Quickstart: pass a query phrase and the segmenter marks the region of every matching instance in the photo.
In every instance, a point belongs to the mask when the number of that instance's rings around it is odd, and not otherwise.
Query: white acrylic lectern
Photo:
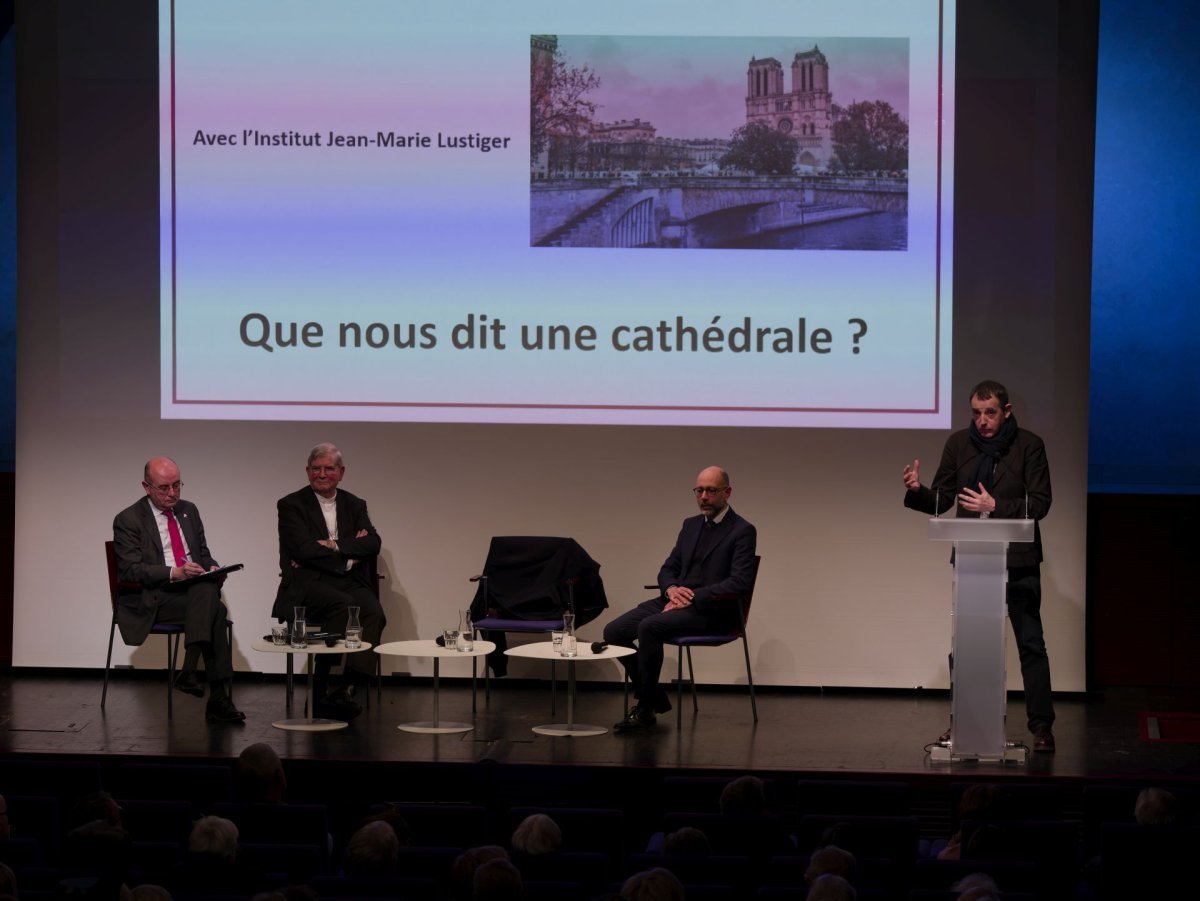
[[[936,762],[991,760],[1024,762],[1025,748],[1008,748],[1005,735],[1006,691],[1005,638],[1007,565],[1006,556],[1008,543],[1033,541],[1035,522],[1031,519],[932,518],[929,522],[929,540],[953,542],[955,547],[951,690],[951,747],[933,747],[930,758]]]

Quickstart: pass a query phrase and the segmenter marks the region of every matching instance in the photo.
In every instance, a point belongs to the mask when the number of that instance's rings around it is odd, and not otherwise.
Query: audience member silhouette
[[[474,876],[479,867],[490,860],[501,859],[508,860],[507,850],[499,846],[487,845],[468,849],[458,856],[452,865],[449,890],[452,901],[470,901],[474,896]]]
[[[233,781],[234,797],[240,801],[266,803],[279,803],[284,801],[287,789],[287,781],[281,761],[272,747],[264,743],[256,743],[248,746],[240,753],[234,766]]]
[[[955,882],[951,887],[951,891],[959,892],[955,901],[998,901],[1000,894],[997,884],[991,876],[985,873],[973,873]]]
[[[474,873],[472,881],[473,892],[472,897],[473,901],[522,901],[524,892],[522,877],[516,866],[505,858],[494,858],[479,865]]]
[[[836,875],[853,882],[856,864],[856,859],[854,855],[847,851],[834,845],[828,845],[813,852],[804,875],[805,881],[810,885],[823,875]]]
[[[550,816],[536,812],[527,817],[518,825],[511,838],[511,846],[514,852],[528,856],[544,855],[559,851],[562,844],[562,835],[560,827]]]
[[[246,866],[238,859],[239,833],[237,826],[230,820],[215,816],[205,816],[195,822],[188,839],[186,863],[178,887],[186,887],[189,892],[223,892],[236,891],[243,894],[248,894],[263,888],[264,875],[255,868]]]
[[[709,856],[712,852],[711,844],[706,834],[701,830],[694,827],[684,826],[666,836],[662,850],[669,855],[692,856]]]
[[[960,797],[957,809],[957,821],[960,828],[942,846],[935,842],[933,849],[938,860],[957,860],[963,857],[961,823],[966,820],[988,820],[995,816],[1001,802],[1001,791],[997,785],[984,783],[975,783],[966,788]]]
[[[395,875],[397,871],[397,863],[400,844],[395,832],[390,824],[382,820],[375,820],[365,824],[354,833],[347,845],[345,855],[345,875],[356,878],[380,878]]]
[[[654,868],[633,875],[626,880],[622,886],[620,896],[623,901],[685,901],[686,897],[684,887],[678,878],[668,870],[663,868]]]
[[[1155,787],[1147,787],[1140,792],[1135,802],[1134,813],[1135,822],[1144,825],[1170,825],[1175,823],[1177,818],[1178,804],[1175,796],[1168,791]]]
[[[806,901],[857,901],[857,891],[846,879],[840,876],[828,873],[819,876],[813,881],[806,897]]]

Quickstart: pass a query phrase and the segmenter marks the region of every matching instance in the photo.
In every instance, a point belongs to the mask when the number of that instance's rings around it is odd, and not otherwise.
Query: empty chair
[[[502,536],[492,538],[482,573],[470,580],[479,583],[470,607],[474,628],[498,646],[487,658],[491,673],[504,675],[508,662],[504,655],[507,632],[548,633],[563,626],[563,612],[574,611],[577,628],[595,619],[608,606],[598,565],[574,539],[560,537]],[[490,692],[490,682],[485,678],[485,693]]]

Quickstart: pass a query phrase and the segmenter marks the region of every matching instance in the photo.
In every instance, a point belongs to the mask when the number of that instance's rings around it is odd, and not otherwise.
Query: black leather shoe
[[[238,710],[228,697],[220,697],[209,701],[206,707],[206,721],[211,724],[216,723],[240,723],[245,721],[245,714]]]
[[[175,689],[192,696],[197,697],[203,697],[205,693],[204,685],[197,678],[195,671],[187,671],[178,673],[175,679],[174,684]]]
[[[1053,753],[1055,750],[1055,739],[1050,729],[1044,727],[1037,730],[1034,734],[1033,751],[1043,753]]]
[[[333,690],[323,700],[314,702],[315,715],[317,718],[330,719],[350,722],[363,712],[363,708],[353,698],[353,687],[347,686]]]
[[[620,733],[648,730],[656,725],[656,717],[652,711],[639,705],[632,708],[622,720],[614,725],[614,731]]]

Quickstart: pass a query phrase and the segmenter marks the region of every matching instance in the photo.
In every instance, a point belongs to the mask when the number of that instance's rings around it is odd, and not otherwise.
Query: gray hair
[[[337,466],[340,467],[344,466],[342,455],[340,451],[334,444],[327,442],[323,442],[314,446],[309,453],[308,458],[307,465],[311,466],[314,460],[323,456],[329,456],[333,457]]]

